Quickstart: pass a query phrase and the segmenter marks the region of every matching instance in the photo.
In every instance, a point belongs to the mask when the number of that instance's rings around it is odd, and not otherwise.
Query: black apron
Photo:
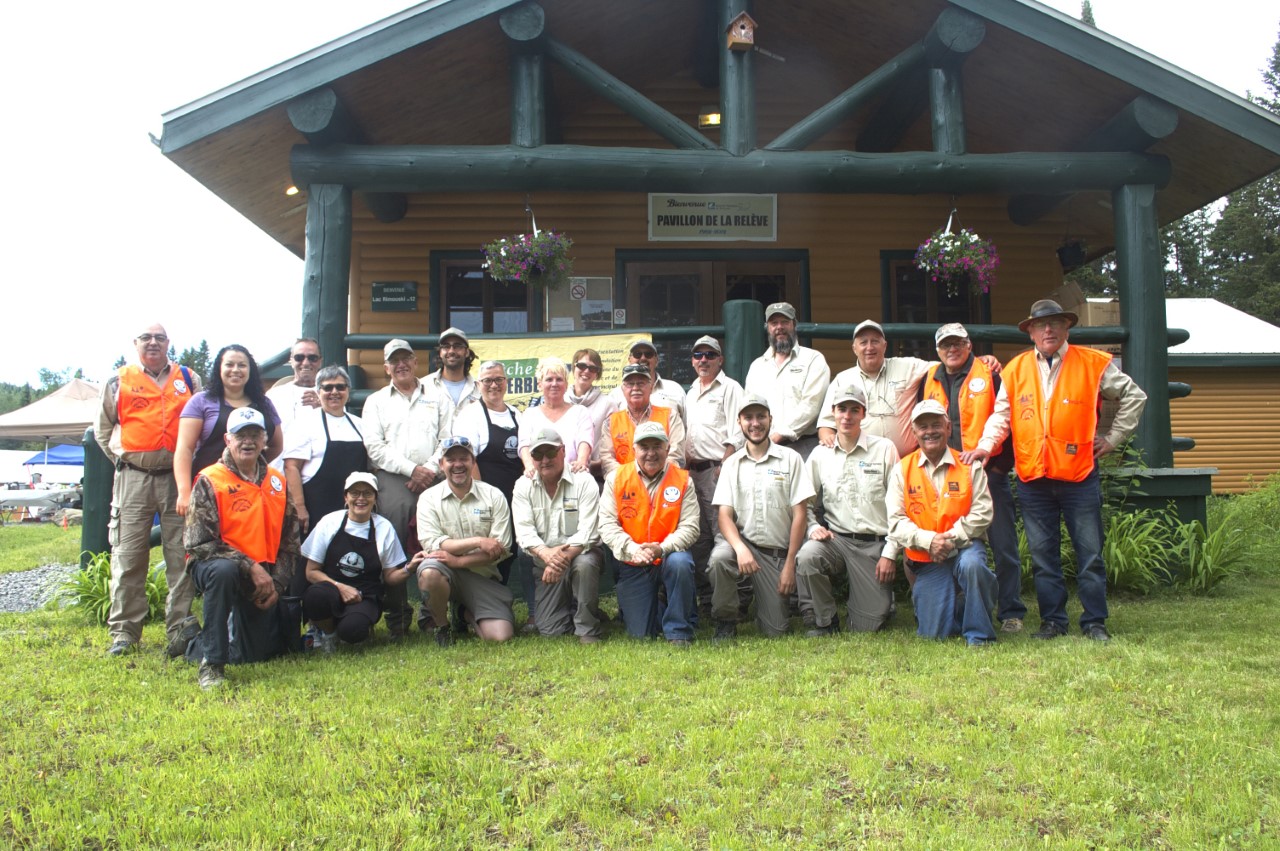
[[[226,448],[225,438],[229,414],[236,409],[230,406],[225,401],[219,400],[219,415],[209,436],[196,451],[193,458],[192,471],[193,483],[196,476],[204,469],[220,460]],[[268,422],[267,431],[268,441],[274,432],[275,426],[269,423],[267,416],[263,413],[264,422]],[[253,404],[248,407],[258,410]]]
[[[367,539],[346,532],[346,526],[351,518],[344,516],[342,526],[328,545],[322,567],[323,572],[332,579],[355,588],[360,591],[365,600],[377,600],[382,596],[383,586],[381,577],[383,568],[376,539],[376,525],[371,514]]]
[[[303,485],[304,501],[312,526],[327,514],[345,508],[344,495],[345,482],[350,473],[367,471],[367,453],[363,441],[335,441],[330,438],[328,423],[329,415],[321,409],[321,418],[326,440],[321,464],[315,475]],[[344,414],[348,423],[360,435],[349,415]]]
[[[502,492],[510,507],[515,483],[523,476],[524,468],[518,452],[518,429],[514,427],[510,429],[495,424],[489,417],[489,409],[480,403],[488,428],[488,438],[486,448],[475,458],[481,477],[484,482],[497,488]],[[508,407],[514,423],[514,411]]]

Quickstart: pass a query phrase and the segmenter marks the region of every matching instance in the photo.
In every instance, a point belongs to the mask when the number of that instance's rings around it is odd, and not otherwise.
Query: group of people
[[[658,375],[656,349],[646,338],[633,341],[619,387],[607,394],[595,385],[604,364],[592,348],[537,364],[538,398],[521,412],[506,402],[506,366],[477,359],[466,333],[453,327],[439,335],[437,370],[419,378],[418,353],[402,338],[383,347],[387,386],[369,395],[361,418],[346,412],[352,381],[342,366],[323,367],[318,343],[300,339],[290,352],[294,378],[265,391],[253,356],[234,344],[219,351],[207,382],[167,359],[168,336],[158,324],[136,337],[138,358],[104,386],[97,436],[116,469],[111,516],[112,567],[109,654],[129,653],[140,641],[151,517],[159,513],[170,591],[166,612],[168,652],[199,662],[199,684],[210,689],[225,681],[225,664],[269,658],[297,638],[289,607],[300,608],[322,650],[365,640],[383,615],[392,638],[402,638],[414,622],[412,597],[420,597],[417,625],[445,647],[464,629],[493,642],[514,636],[513,575],[529,605],[526,630],[599,642],[607,619],[598,602],[601,575],[612,571],[621,623],[628,634],[687,645],[708,618],[716,641],[731,640],[753,604],[760,634],[788,633],[797,611],[809,636],[881,629],[891,617],[899,559],[910,586],[919,635],[983,645],[1024,626],[1012,471],[1031,553],[1043,640],[1063,635],[1068,627],[1059,538],[1063,520],[1076,550],[1081,632],[1090,639],[1109,640],[1097,460],[1123,442],[1137,425],[1146,396],[1102,351],[1067,343],[1077,316],[1041,299],[1019,325],[1034,346],[1002,366],[991,356],[976,357],[966,328],[952,322],[936,331],[938,361],[889,356],[882,327],[870,319],[855,326],[853,366],[833,377],[822,353],[798,344],[794,307],[782,302],[766,308],[767,350],[750,365],[744,386],[724,373],[721,342],[701,336],[689,352],[697,378],[688,389]],[[1097,433],[1101,399],[1119,403],[1108,433]],[[190,614],[194,594],[203,593],[203,626]],[[840,618],[836,591],[847,583],[846,617]]]

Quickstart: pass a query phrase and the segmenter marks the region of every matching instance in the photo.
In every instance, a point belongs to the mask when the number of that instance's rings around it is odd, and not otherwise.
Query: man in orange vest
[[[619,562],[616,592],[625,628],[632,637],[651,637],[662,633],[672,646],[687,646],[692,642],[696,619],[696,595],[693,558],[689,551],[699,535],[699,509],[696,494],[688,472],[668,461],[670,438],[659,422],[644,422],[635,427],[634,442],[635,459],[609,473],[605,478],[599,508],[601,538]],[[659,605],[659,586],[666,589],[666,606]]]
[[[1002,383],[1000,376],[985,361],[974,357],[967,329],[960,322],[942,325],[935,333],[936,347],[941,363],[927,372],[917,394],[917,400],[934,399],[947,409],[952,429],[947,445],[961,453],[961,460],[967,463],[973,460],[987,422],[994,410],[997,392]],[[990,446],[985,454],[984,466],[993,503],[994,517],[987,536],[999,585],[997,615],[1004,633],[1022,632],[1026,608],[1021,598],[1022,567],[1016,525],[1016,508],[1009,480],[1013,459],[1011,442],[1006,440],[992,453]]]
[[[1105,567],[1102,558],[1101,494],[1096,459],[1108,454],[1134,432],[1145,404],[1146,394],[1112,362],[1111,354],[1078,345],[1068,345],[1069,331],[1079,319],[1050,299],[1034,302],[1029,316],[1018,325],[1030,337],[1035,349],[1016,356],[1006,366],[993,415],[989,419],[979,449],[971,455],[980,459],[1010,434],[1019,481],[1018,496],[1031,553],[1041,626],[1035,637],[1049,640],[1067,633],[1066,591],[1060,556],[1060,524],[1065,521],[1077,558],[1077,588],[1083,610],[1079,624],[1086,638],[1108,642]],[[1120,402],[1108,435],[1096,433],[1101,398]]]
[[[159,513],[169,593],[165,618],[169,656],[181,655],[200,627],[190,611],[195,592],[186,571],[182,540],[182,518],[176,511],[177,491],[173,468],[178,422],[182,409],[200,387],[199,376],[168,359],[169,338],[163,326],[154,323],[134,339],[139,363],[121,367],[103,386],[95,428],[95,439],[115,468],[109,534],[111,549],[110,611],[107,619],[111,643],[107,653],[118,656],[137,648],[148,609],[146,582],[149,569],[150,537],[154,516]]]
[[[283,653],[287,647],[277,604],[290,585],[299,551],[299,527],[293,503],[287,496],[284,473],[268,466],[262,456],[266,443],[265,422],[260,412],[248,407],[234,410],[227,419],[226,448],[220,461],[202,470],[194,483],[184,534],[188,570],[203,598],[204,626],[188,651],[188,657],[200,660],[198,683],[206,690],[224,685],[226,664],[261,661]],[[229,626],[234,615],[234,638]]]
[[[624,406],[603,421],[599,438],[600,458],[603,471],[607,475],[635,459],[632,450],[635,432],[639,425],[652,421],[660,424],[670,440],[669,457],[674,464],[683,466],[685,437],[683,418],[678,408],[652,404],[653,379],[649,367],[638,362],[623,367],[621,388]]]
[[[962,635],[970,646],[986,645],[996,641],[990,612],[995,602],[997,579],[986,563],[986,552],[982,539],[992,519],[993,509],[982,462],[963,463],[958,452],[947,445],[952,428],[947,412],[939,402],[931,399],[917,403],[911,413],[911,428],[920,448],[901,460],[890,477],[886,499],[891,512],[889,537],[905,551],[906,563],[917,575],[911,590],[918,624],[917,634],[931,639]],[[958,592],[963,592],[963,603],[957,604]]]

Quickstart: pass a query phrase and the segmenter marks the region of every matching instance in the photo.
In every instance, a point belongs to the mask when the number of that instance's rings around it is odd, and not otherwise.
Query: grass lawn
[[[1114,601],[1110,623],[1117,637],[1106,647],[1072,636],[1045,644],[1023,634],[981,650],[915,639],[908,605],[885,634],[820,640],[743,638],[727,648],[701,641],[685,652],[612,634],[602,645],[523,638],[501,647],[466,640],[445,651],[419,635],[400,647],[379,640],[365,650],[230,668],[228,688],[200,693],[194,667],[164,660],[160,626],[148,626],[142,653],[119,660],[104,657],[105,630],[88,627],[73,613],[0,616],[0,845],[37,848],[742,848],[1166,848],[1280,846],[1280,624],[1280,578],[1237,579],[1211,599],[1165,595]]]
[[[17,523],[0,526],[0,573],[5,573],[27,570],[51,563],[78,564],[81,551],[81,527],[75,526],[64,529],[56,522],[40,523]]]

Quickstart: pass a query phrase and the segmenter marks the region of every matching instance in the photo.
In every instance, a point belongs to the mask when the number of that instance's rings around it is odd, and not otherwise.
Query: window
[[[449,327],[456,327],[469,334],[504,333],[526,333],[535,329],[534,318],[539,301],[525,284],[491,279],[484,271],[481,257],[471,252],[449,253],[455,256],[440,256],[444,252],[433,252],[432,259],[438,273],[433,276],[439,283],[439,304],[433,304],[433,327],[437,332]]]
[[[980,291],[972,292],[967,282],[961,285],[955,295],[950,295],[945,287],[929,282],[923,272],[914,265],[912,252],[882,252],[882,273],[887,280],[882,281],[884,301],[889,307],[887,321],[895,323],[922,324],[935,328],[945,323],[956,322],[966,324],[988,321],[981,317],[990,317],[989,302]],[[893,340],[891,355],[917,357],[931,361],[937,359],[932,337],[928,339]],[[987,347],[976,344],[975,350]]]

